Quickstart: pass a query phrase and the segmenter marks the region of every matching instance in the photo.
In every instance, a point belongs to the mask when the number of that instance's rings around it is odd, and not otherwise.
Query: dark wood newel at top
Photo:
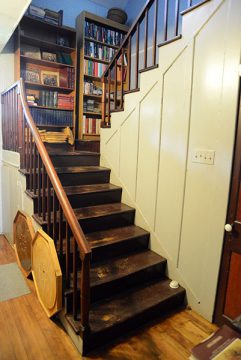
[[[58,249],[60,260],[63,254],[63,240],[66,234],[67,249],[69,249],[69,244],[70,238],[72,236],[75,250],[73,266],[73,276],[80,282],[81,296],[80,301],[76,298],[79,296],[76,283],[73,292],[73,302],[75,305],[73,311],[73,317],[77,322],[77,312],[81,314],[80,322],[82,330],[88,326],[88,322],[90,302],[90,279],[89,277],[91,250],[61,183],[45,146],[41,139],[37,128],[31,115],[25,96],[25,91],[23,82],[21,79],[1,94],[2,110],[2,119],[3,149],[18,152],[20,152],[21,168],[24,173],[29,174],[30,184],[30,190],[37,195],[38,201],[38,216],[41,216],[44,222],[47,222],[47,229],[48,233],[54,240],[56,245],[58,239]],[[67,274],[70,274],[70,251],[67,250],[66,255]],[[52,192],[53,194],[53,225],[51,225],[51,214],[50,197]],[[77,279],[78,264],[81,260],[81,280]],[[68,287],[69,279],[69,275],[67,275],[65,287]],[[62,231],[65,223],[66,232]],[[80,308],[77,309],[77,305],[80,304]]]

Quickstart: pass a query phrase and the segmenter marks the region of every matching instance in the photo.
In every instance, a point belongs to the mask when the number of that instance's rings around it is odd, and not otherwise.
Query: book
[[[225,325],[218,330],[204,341],[197,345],[192,349],[192,353],[189,359],[192,360],[236,360],[241,359],[241,334],[232,329]]]

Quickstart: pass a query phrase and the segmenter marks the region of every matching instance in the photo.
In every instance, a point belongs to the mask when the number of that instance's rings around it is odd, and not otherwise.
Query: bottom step
[[[91,305],[90,314],[90,331],[84,342],[84,352],[89,351],[98,346],[102,345],[107,342],[148,321],[163,315],[168,311],[173,310],[180,306],[184,305],[185,291],[181,286],[177,290],[169,287],[170,279],[164,279],[139,286],[112,297],[102,300]],[[76,330],[78,324],[74,322],[71,316],[66,315],[68,320]]]

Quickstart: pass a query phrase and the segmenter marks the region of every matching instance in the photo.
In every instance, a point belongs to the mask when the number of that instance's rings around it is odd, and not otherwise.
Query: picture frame
[[[26,69],[25,72],[25,81],[31,82],[34,83],[38,83],[39,85],[40,81],[40,71],[37,69]]]
[[[45,51],[42,51],[42,60],[50,61],[55,62],[57,62],[57,55],[58,54]]]
[[[59,72],[56,72],[43,70],[41,72],[41,83],[44,85],[52,86],[57,87],[59,87]]]
[[[37,59],[41,60],[41,55],[40,48],[31,45],[25,44],[23,44],[21,50],[21,54],[25,56],[33,59]]]

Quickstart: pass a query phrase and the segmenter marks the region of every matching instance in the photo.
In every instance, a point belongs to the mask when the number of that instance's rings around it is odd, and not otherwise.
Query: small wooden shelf
[[[64,111],[69,111],[73,112],[73,110],[63,108],[51,107],[37,105],[36,107],[36,105],[32,105],[28,104],[29,107],[32,108],[46,109],[49,110],[55,110],[59,111],[57,110]]]
[[[101,113],[97,112],[93,112],[87,111],[82,113],[84,114],[82,115],[91,116],[97,116],[101,117]]]
[[[102,95],[88,94],[87,94],[82,95],[86,98],[92,98],[98,100],[102,100]]]
[[[72,88],[60,87],[48,85],[42,84],[26,81],[25,82],[26,87],[36,89],[44,89],[56,91],[62,92],[66,92],[68,93],[74,91],[74,89]]]
[[[30,45],[37,46],[53,51],[54,50],[67,53],[71,53],[75,51],[75,49],[70,47],[64,46],[59,45],[55,43],[53,43],[43,40],[29,36],[24,35],[20,35],[20,41]]]
[[[52,128],[67,128],[65,127],[73,128],[73,125],[53,125],[47,124],[49,125],[40,124],[36,124],[36,127]]]
[[[108,65],[110,61],[100,59],[92,57],[86,55],[83,57],[87,60],[90,60],[96,62],[102,63]]]
[[[57,32],[62,31],[66,33],[75,34],[75,29],[67,26],[64,26],[56,25],[30,15],[25,15],[22,20],[23,23],[27,23],[28,25],[32,23],[33,26],[36,26],[36,24],[43,26],[44,29],[48,28],[52,30],[50,31],[56,30]]]
[[[40,59],[35,59],[24,55],[20,55],[20,59],[23,61],[30,63],[36,64],[43,65],[55,68],[64,68],[68,67],[71,68],[75,68],[73,67],[75,66],[62,63],[56,62]]]
[[[83,135],[85,138],[88,137],[98,137],[101,135],[99,134],[93,134],[89,133],[91,134],[85,133],[83,133]]]
[[[103,42],[97,40],[92,38],[86,37],[85,36],[85,40],[91,42],[92,42],[105,46],[116,49],[120,48],[118,47],[120,46],[110,44]]]

